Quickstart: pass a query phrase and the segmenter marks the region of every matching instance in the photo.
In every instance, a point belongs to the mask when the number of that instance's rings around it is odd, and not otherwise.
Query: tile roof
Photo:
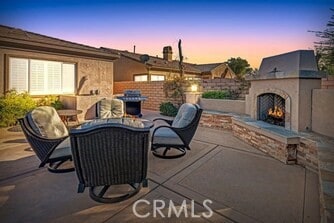
[[[223,63],[211,63],[209,64],[193,64],[194,67],[202,72],[208,72],[221,65]]]
[[[166,69],[179,70],[179,61],[175,60],[171,61],[168,61],[162,58],[147,55],[148,60],[146,61],[146,65],[150,66],[157,69]],[[131,53],[131,52],[114,49],[108,48],[100,48],[108,52],[117,53],[115,54],[121,55],[139,62],[142,63],[141,56],[146,55],[146,54]],[[193,66],[193,64],[187,63],[183,63],[185,72],[192,73],[200,74],[201,70],[198,69]]]

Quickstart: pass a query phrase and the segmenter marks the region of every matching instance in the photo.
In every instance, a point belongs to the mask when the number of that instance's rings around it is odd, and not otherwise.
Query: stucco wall
[[[307,131],[312,130],[312,90],[315,89],[320,89],[321,87],[321,79],[300,79],[299,86],[299,113],[298,128],[302,131]]]
[[[205,109],[203,110],[208,110],[225,112],[229,112],[241,114],[245,114],[245,101],[243,100],[230,100],[212,99],[200,98],[199,100],[201,108]]]
[[[23,57],[36,59],[49,60],[69,62],[76,64],[77,72],[76,80],[77,82],[77,89],[80,82],[85,75],[89,78],[84,82],[80,92],[80,94],[90,94],[90,90],[99,90],[101,96],[111,96],[113,93],[113,62],[105,60],[98,60],[89,58],[69,56],[53,54],[48,54],[37,52],[29,52],[25,51],[4,49],[0,49],[0,69],[0,82],[0,94],[3,94],[7,90],[8,82],[7,84],[8,66],[8,57]]]
[[[255,80],[251,82],[251,88],[249,89],[249,93],[246,97],[246,113],[250,115],[252,118],[257,119],[257,96],[263,93],[274,93],[278,94],[286,100],[286,108],[288,123],[286,121],[286,128],[296,131],[306,131],[311,129],[311,93],[313,88],[320,88],[321,84],[321,79],[307,79],[289,78],[287,79],[277,79],[259,80]]]
[[[313,131],[327,136],[334,137],[334,120],[333,116],[334,106],[334,89],[315,89],[313,90],[312,99],[312,129]]]
[[[125,57],[121,57],[121,58],[115,61],[114,64],[114,80],[117,81],[132,81],[133,79],[133,74],[146,74],[147,72],[147,70],[144,64],[141,64],[135,61]]]

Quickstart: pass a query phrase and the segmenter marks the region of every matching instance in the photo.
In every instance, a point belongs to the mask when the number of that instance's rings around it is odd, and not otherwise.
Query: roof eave
[[[115,54],[102,52],[97,49],[95,50],[90,50],[80,49],[68,46],[62,46],[53,44],[38,42],[24,40],[8,38],[1,36],[0,37],[0,46],[9,48],[13,48],[18,49],[40,51],[52,53],[55,53],[71,55],[88,57],[97,58],[108,60],[114,60],[119,59],[119,56]]]

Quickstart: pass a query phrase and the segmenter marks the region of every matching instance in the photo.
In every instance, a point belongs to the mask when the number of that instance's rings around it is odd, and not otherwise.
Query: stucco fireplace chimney
[[[266,109],[271,111],[280,108],[279,112],[284,112],[283,121],[280,125],[287,129],[298,132],[311,130],[312,118],[312,90],[321,88],[321,76],[317,68],[317,64],[313,50],[299,50],[283,54],[265,58],[262,61],[258,75],[248,78],[251,82],[251,87],[247,96],[246,94],[246,112],[254,119],[265,121]],[[270,105],[263,105],[264,101],[269,101]]]
[[[170,46],[165,46],[163,49],[163,59],[168,61],[172,61],[172,56],[173,52],[172,51],[172,47]]]

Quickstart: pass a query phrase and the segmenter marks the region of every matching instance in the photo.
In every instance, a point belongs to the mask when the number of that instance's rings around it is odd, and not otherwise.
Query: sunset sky
[[[314,34],[307,31],[315,31],[324,30],[331,15],[330,8],[334,8],[334,0],[273,0],[261,1],[229,0],[225,1],[195,0],[150,0],[142,1],[114,0],[104,1],[100,0],[90,1],[40,0],[2,0],[0,6],[0,24],[74,42],[97,47],[106,47],[124,50],[133,51],[133,46],[136,45],[136,52],[161,57],[163,46],[172,45],[174,59],[178,59],[178,40],[181,39],[185,62],[194,63],[207,63],[224,62],[232,57],[240,57],[247,60],[253,68],[259,68],[262,58],[300,49],[314,49],[314,43],[317,39]]]

